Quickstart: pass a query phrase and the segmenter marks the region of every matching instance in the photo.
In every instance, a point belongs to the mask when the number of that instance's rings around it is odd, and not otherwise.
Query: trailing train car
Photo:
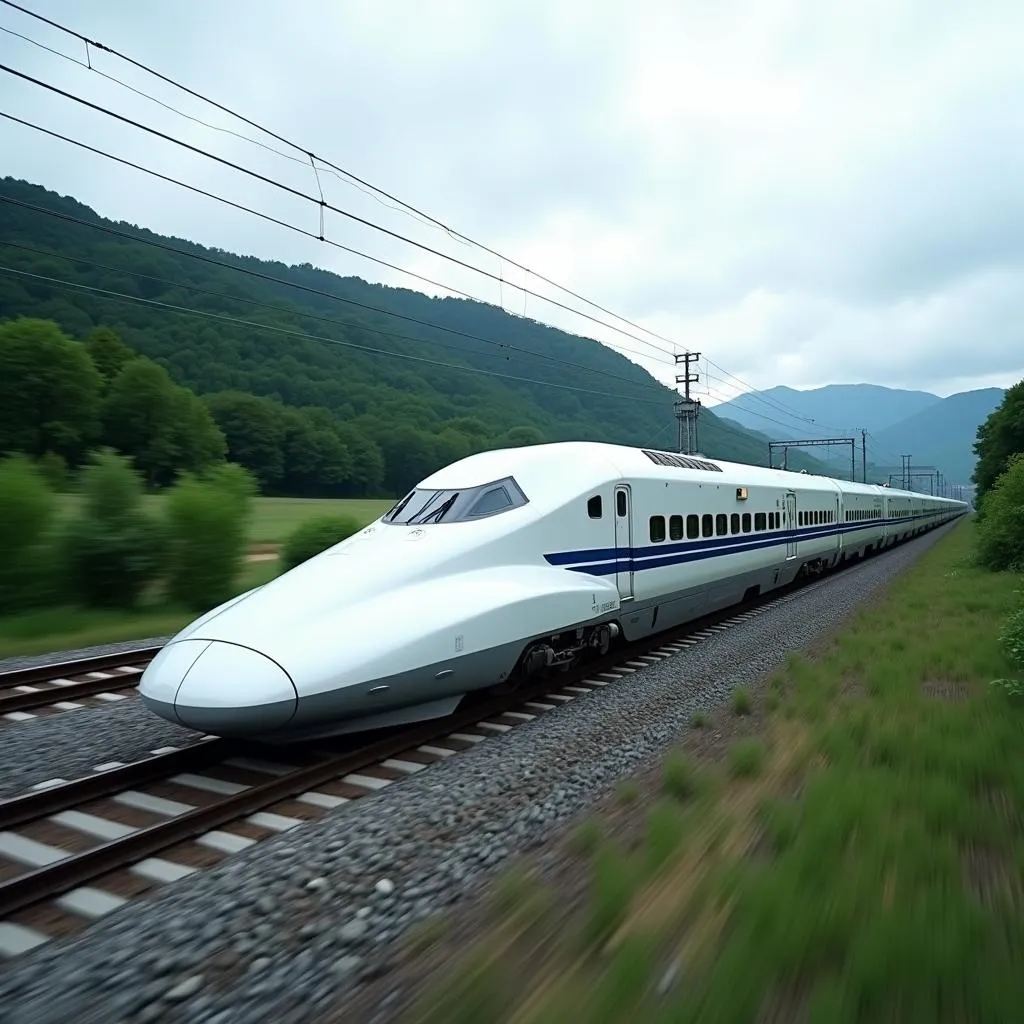
[[[433,473],[373,524],[289,572],[207,613],[171,639],[146,670],[140,683],[140,697],[156,715],[204,732],[291,740],[381,727],[451,714],[469,691],[504,686],[605,651],[620,637],[633,641],[896,543],[965,512],[965,503],[879,487],[659,451],[585,442],[567,442],[480,453]]]

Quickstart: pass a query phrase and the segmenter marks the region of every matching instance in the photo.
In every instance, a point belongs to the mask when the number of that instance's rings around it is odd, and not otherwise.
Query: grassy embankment
[[[196,616],[167,605],[158,594],[150,602],[133,612],[100,611],[71,608],[59,608],[0,618],[0,658],[14,655],[31,654],[172,633]],[[381,515],[393,502],[386,500],[346,500],[271,498],[256,498],[253,502],[249,539],[251,551],[268,551],[283,543],[295,527],[310,517],[328,514],[348,515],[366,524]],[[241,592],[273,578],[280,571],[277,560],[248,562],[239,578],[236,591]],[[70,515],[78,500],[77,495],[61,495],[61,515]],[[158,511],[162,497],[149,495],[143,500],[149,509]]]
[[[973,565],[974,525],[963,523],[815,657],[793,657],[749,707],[742,697],[681,739],[680,747],[649,780],[630,781],[567,841],[562,877],[587,879],[574,903],[563,885],[557,894],[522,867],[501,882],[483,937],[466,956],[440,967],[411,1018],[420,1021],[589,1021],[829,1022],[1005,1022],[1021,1020],[1024,992],[1024,709],[989,683],[1015,675],[997,639],[1001,622],[1020,599],[1021,577],[985,572]],[[443,963],[446,927],[443,919],[422,925],[414,951]],[[711,757],[710,732],[750,710],[742,737]]]

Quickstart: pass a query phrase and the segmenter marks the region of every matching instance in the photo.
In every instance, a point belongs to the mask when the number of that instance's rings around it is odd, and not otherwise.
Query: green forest
[[[673,449],[673,392],[628,359],[600,344],[467,299],[437,299],[319,270],[242,257],[100,218],[85,205],[26,182],[6,177],[0,184],[0,321],[52,321],[59,333],[20,323],[33,338],[2,350],[0,450],[57,455],[73,467],[99,442],[131,456],[151,488],[169,484],[179,470],[194,470],[225,457],[251,470],[263,494],[326,497],[395,496],[438,467],[478,450],[569,439],[596,440]],[[81,371],[94,382],[75,385],[94,397],[66,403],[57,433],[32,426],[32,417],[49,415],[39,395],[50,393],[56,371],[48,362],[69,338],[89,348],[95,379],[81,359],[62,370],[68,381]],[[764,465],[767,439],[703,411],[700,423],[700,449],[711,457]],[[794,451],[790,468],[823,471],[823,463]]]

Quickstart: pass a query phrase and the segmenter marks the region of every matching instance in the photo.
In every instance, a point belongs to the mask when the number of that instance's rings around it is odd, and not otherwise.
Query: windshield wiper
[[[418,520],[418,524],[425,524],[431,521],[439,523],[444,516],[452,507],[459,495],[459,492],[455,492],[439,506],[424,517]],[[411,525],[414,520],[410,520]]]

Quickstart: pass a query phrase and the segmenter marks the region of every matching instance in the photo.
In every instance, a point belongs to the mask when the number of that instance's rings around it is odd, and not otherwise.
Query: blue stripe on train
[[[880,519],[856,523],[846,523],[765,533],[723,537],[631,548],[603,548],[551,553],[544,556],[549,564],[594,575],[607,575],[634,570],[658,568],[790,543],[812,540],[884,526],[901,526],[943,514],[952,510],[936,510],[904,518]]]

